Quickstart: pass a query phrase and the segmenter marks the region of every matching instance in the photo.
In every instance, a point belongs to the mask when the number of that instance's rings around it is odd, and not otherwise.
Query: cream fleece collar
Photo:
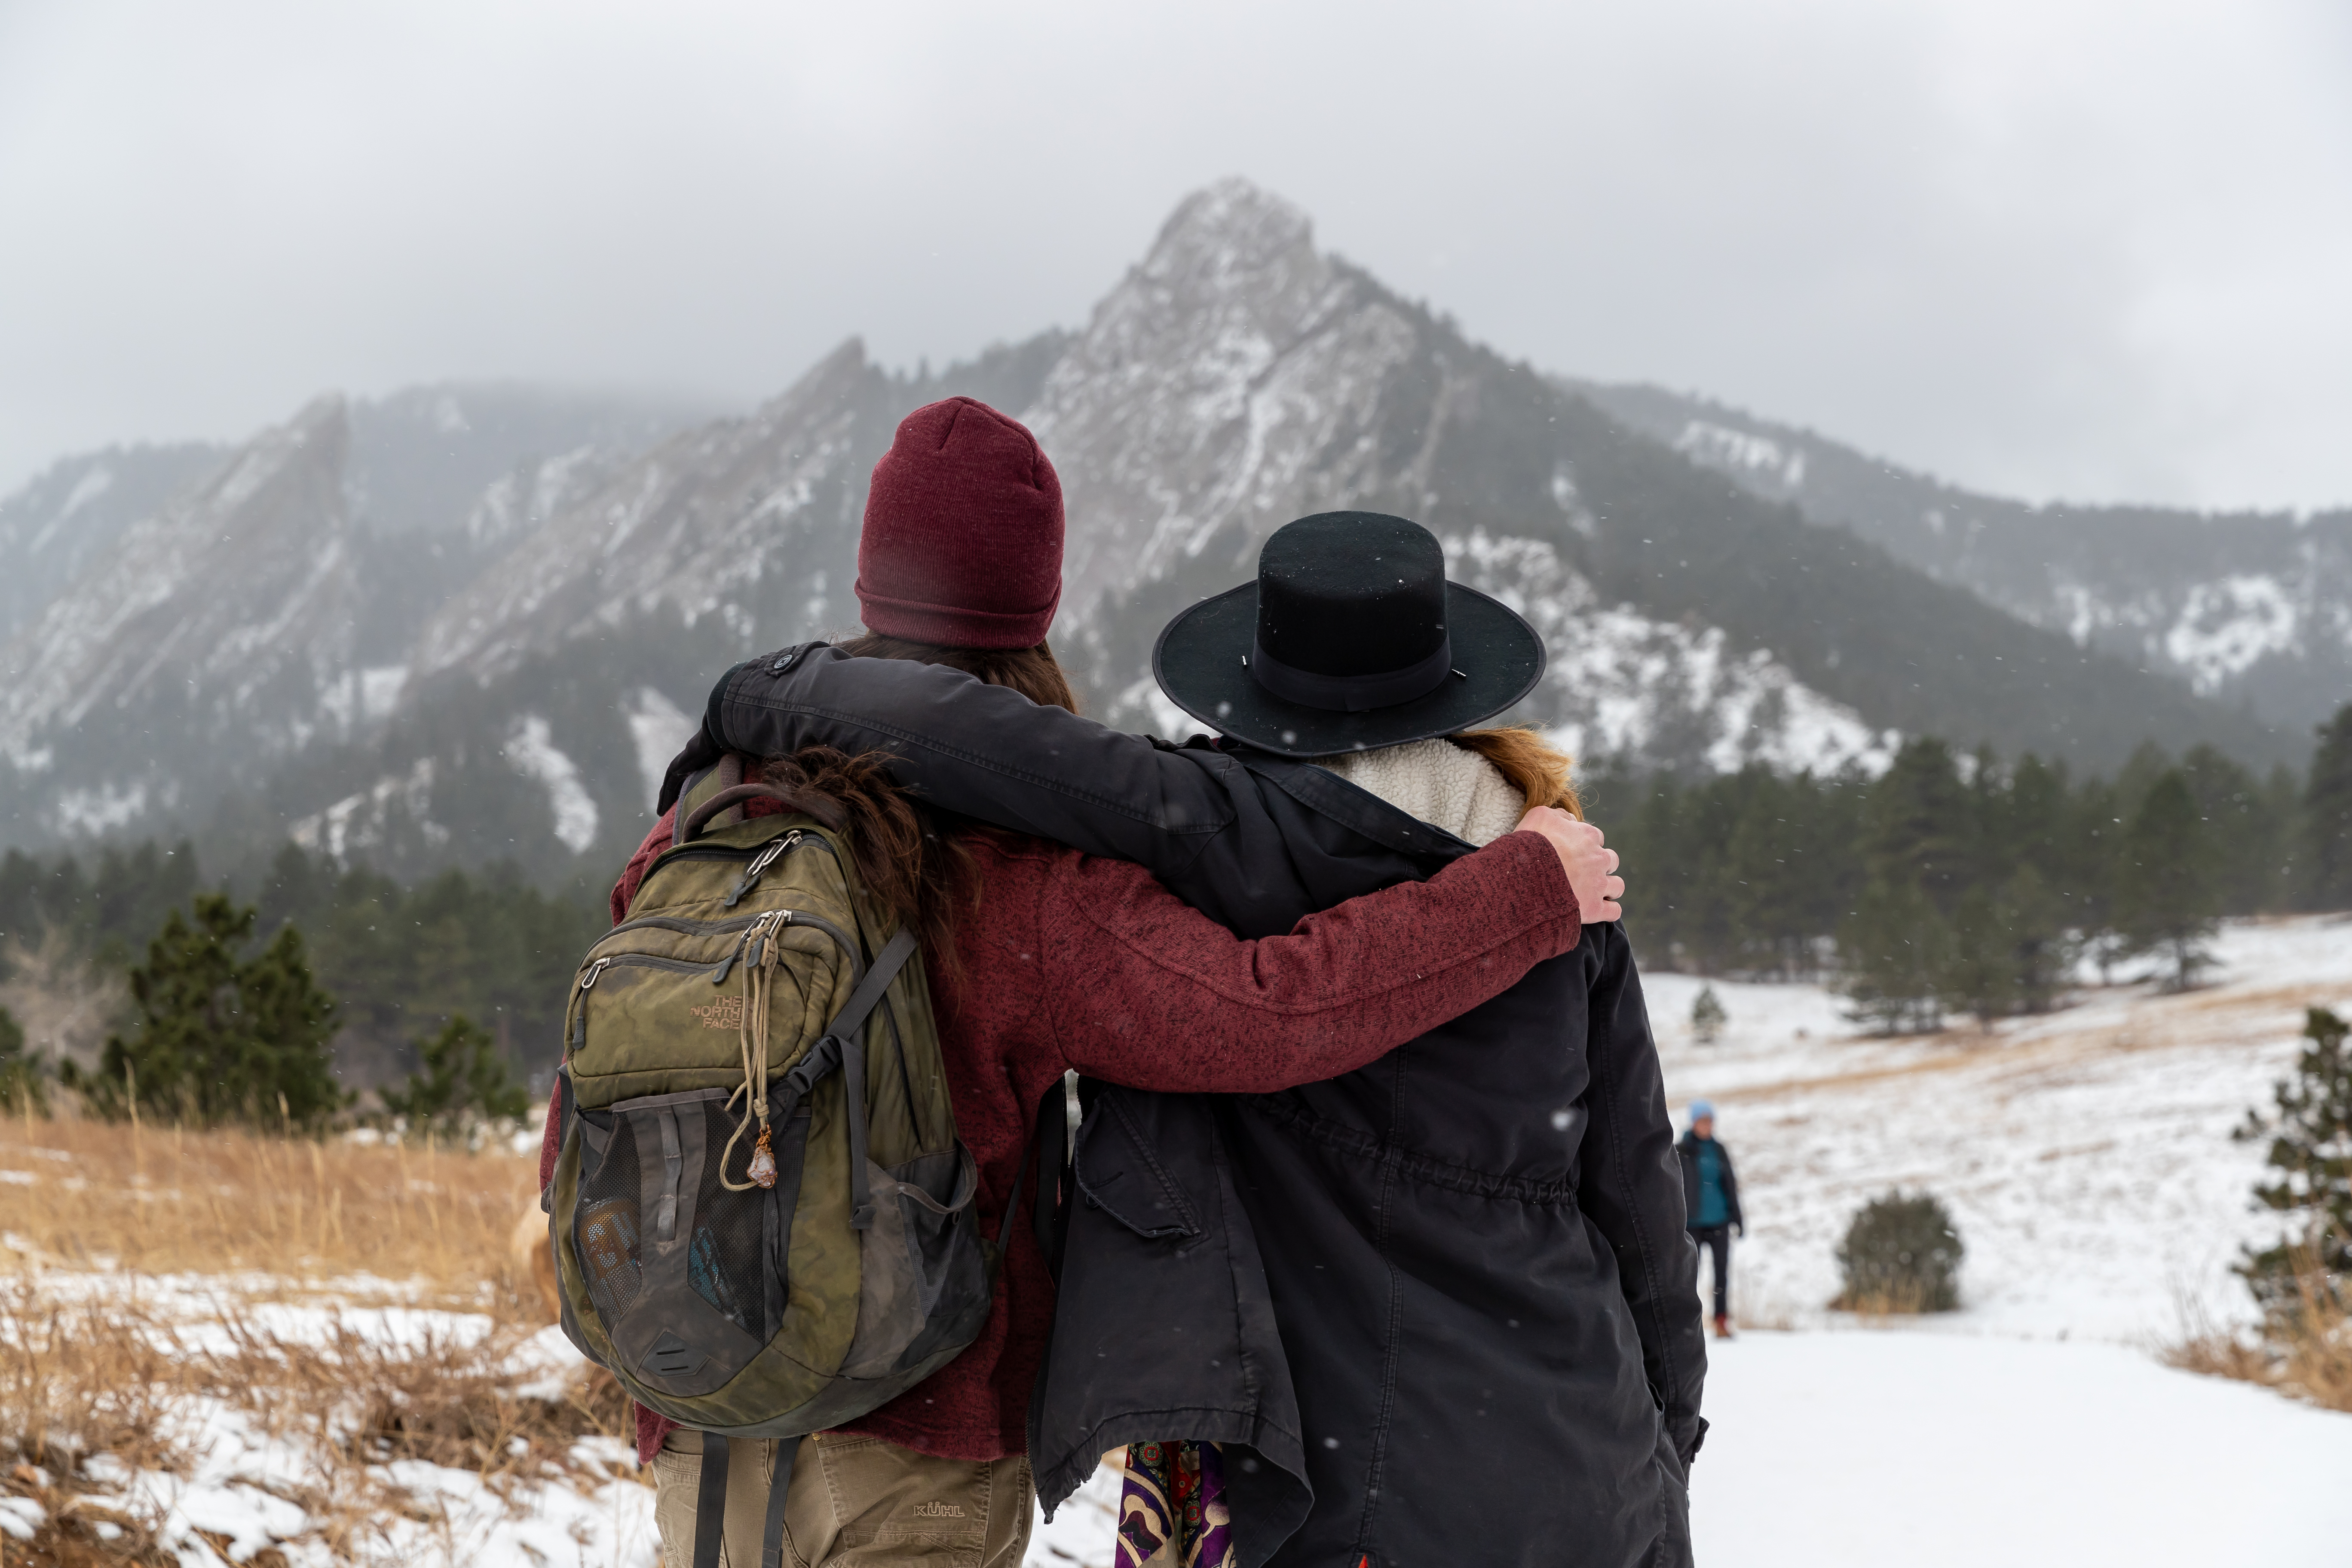
[[[1446,830],[1474,845],[1481,847],[1513,830],[1527,809],[1524,797],[1486,758],[1442,738],[1314,759],[1320,766],[1416,818]]]

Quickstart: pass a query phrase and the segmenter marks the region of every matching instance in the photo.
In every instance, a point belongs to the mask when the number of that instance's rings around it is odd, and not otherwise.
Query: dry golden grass
[[[1921,1316],[1928,1311],[1925,1287],[1914,1281],[1898,1281],[1892,1285],[1852,1295],[1842,1292],[1829,1303],[1832,1310],[1849,1312],[1864,1319],[1881,1319]]]
[[[472,1473],[503,1497],[519,1482],[568,1475],[601,1483],[609,1477],[572,1451],[581,1436],[625,1436],[627,1405],[609,1377],[596,1373],[552,1398],[525,1397],[509,1363],[517,1346],[550,1321],[528,1255],[514,1251],[520,1213],[536,1204],[536,1163],[527,1157],[99,1123],[8,1117],[0,1132],[0,1490],[38,1500],[49,1516],[33,1542],[0,1542],[0,1562],[70,1564],[176,1562],[89,1463],[100,1453],[133,1468],[186,1472],[189,1411],[225,1406],[309,1456],[300,1479],[279,1493],[310,1520],[304,1536],[345,1561],[391,1518],[424,1518],[382,1467],[415,1458]],[[467,1317],[393,1343],[337,1310],[380,1302],[453,1310]],[[268,1301],[327,1307],[296,1337],[270,1331]]]
[[[2159,1352],[2167,1363],[2190,1372],[2255,1384],[2329,1409],[2352,1412],[2352,1310],[2339,1294],[2325,1288],[2315,1265],[2299,1279],[2296,1300],[2274,1306],[2258,1335],[2216,1326],[2202,1310],[2184,1301],[2182,1336]]]
[[[0,1120],[0,1271],[90,1270],[130,1274],[242,1277],[255,1289],[298,1290],[329,1285],[365,1292],[367,1279],[385,1281],[410,1303],[481,1309],[517,1293],[509,1245],[519,1212],[536,1198],[536,1161],[502,1152],[468,1153],[426,1146],[381,1145],[71,1120],[10,1117]]]

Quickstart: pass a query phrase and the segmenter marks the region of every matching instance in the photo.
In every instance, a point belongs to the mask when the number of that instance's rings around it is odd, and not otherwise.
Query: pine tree
[[[1990,1032],[1995,1020],[2011,1010],[2017,994],[2017,954],[2007,911],[1997,907],[1990,891],[1979,884],[1963,893],[1951,921],[1941,973],[1936,977],[1937,989],[1946,1001],[1974,1015],[1981,1031]]]
[[[300,931],[287,924],[255,960],[239,969],[238,982],[249,1045],[249,1082],[265,1121],[273,1102],[280,1117],[305,1126],[314,1125],[341,1109],[348,1099],[336,1081],[331,1052],[339,1009],[334,999],[314,983]]]
[[[2340,1298],[2347,1276],[2352,1276],[2352,1051],[2347,1048],[2347,1024],[2329,1009],[2309,1008],[2303,1036],[2310,1043],[2299,1056],[2294,1078],[2275,1086],[2275,1118],[2267,1121],[2252,1112],[2237,1135],[2242,1140],[2270,1139],[2266,1163],[2279,1176],[2256,1187],[2256,1199],[2273,1211],[2306,1215],[2303,1236],[2284,1236],[2278,1245],[2259,1253],[2250,1252],[2240,1268],[2258,1300],[2273,1308],[2299,1300],[2311,1281],[2299,1278],[2315,1261],[2327,1278],[2319,1282]]]
[[[2016,1005],[2027,1013],[2049,1011],[2066,986],[2074,969],[2079,944],[2068,929],[2066,902],[2053,892],[2032,859],[2025,859],[2009,879],[2000,900],[2012,960]]]
[[[1948,967],[1948,931],[1934,908],[1913,883],[1873,880],[1840,931],[1838,941],[1843,992],[1853,1004],[1852,1016],[1886,1033],[1935,1030],[1942,1026],[1937,986]]]
[[[2335,910],[2352,908],[2352,703],[2347,703],[2319,731],[2319,743],[2311,766],[2304,799],[2302,863],[2305,900],[2310,908]]]
[[[96,1076],[74,1073],[67,1079],[103,1115],[119,1118],[132,1111],[186,1119],[201,1125],[239,1121],[268,1127],[292,1121],[313,1126],[346,1103],[335,1081],[329,1048],[335,1026],[336,1003],[312,981],[300,935],[290,925],[252,959],[242,955],[253,936],[257,912],[220,894],[198,894],[186,915],[173,909],[148,946],[146,960],[128,973],[138,1019],[131,1035],[109,1037]]]
[[[2071,803],[2069,831],[2056,865],[2075,924],[2084,933],[2100,966],[2102,984],[2111,981],[2111,965],[2122,953],[2124,943],[2113,936],[2116,924],[2116,904],[2125,825],[2122,800],[2113,785],[2096,778],[2086,781]]]
[[[1711,985],[1704,985],[1693,1003],[1690,1018],[1694,1037],[1700,1044],[1712,1045],[1719,1038],[1727,1020],[1727,1015]]]
[[[1870,879],[1889,886],[1906,881],[1922,892],[1940,914],[1949,915],[1965,889],[1981,879],[1982,839],[1979,800],[1960,777],[1958,764],[1948,745],[1939,740],[1921,738],[1906,742],[1889,771],[1872,788],[1865,825],[1864,859]]]
[[[520,1120],[529,1109],[525,1091],[514,1082],[492,1037],[462,1015],[452,1016],[436,1036],[415,1042],[425,1070],[410,1074],[404,1087],[384,1089],[382,1096],[390,1113],[406,1120],[412,1131],[426,1128],[459,1128],[478,1120]]]
[[[2242,915],[2272,907],[2275,902],[2287,822],[2275,811],[2273,795],[2252,773],[2209,744],[2200,744],[2184,757],[2180,769],[2217,847],[2221,912]]]
[[[2128,952],[2156,953],[2168,961],[2174,972],[2167,988],[2186,990],[2211,959],[2204,945],[2216,927],[2221,899],[2218,847],[2180,770],[2171,768],[2158,777],[2126,826],[2117,876],[2116,923]]]

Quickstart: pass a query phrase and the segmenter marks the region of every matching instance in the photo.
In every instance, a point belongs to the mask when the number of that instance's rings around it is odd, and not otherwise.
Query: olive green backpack
[[[911,1387],[968,1346],[989,1314],[999,1247],[977,1234],[974,1163],[958,1135],[916,940],[865,895],[842,837],[805,815],[741,817],[742,802],[778,791],[741,780],[741,760],[730,757],[693,783],[677,804],[673,844],[650,866],[623,921],[588,952],[572,990],[559,1082],[561,1152],[546,1200],[567,1336],[643,1406],[706,1435],[793,1439],[855,1419]],[[705,1441],[696,1563],[716,1563],[728,1443]],[[777,1563],[793,1441],[780,1442],[768,1514],[766,1562]]]

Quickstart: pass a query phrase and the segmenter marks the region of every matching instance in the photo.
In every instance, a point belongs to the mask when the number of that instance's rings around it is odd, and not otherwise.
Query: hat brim
[[[1496,599],[1451,581],[1446,584],[1448,628],[1454,670],[1433,691],[1409,702],[1357,712],[1336,711],[1297,704],[1276,697],[1256,682],[1244,663],[1256,639],[1257,584],[1253,581],[1188,607],[1163,628],[1153,651],[1153,674],[1163,692],[1181,709],[1222,733],[1280,756],[1307,758],[1392,745],[1458,732],[1508,709],[1531,691],[1545,671],[1547,657],[1541,638],[1522,617]]]

